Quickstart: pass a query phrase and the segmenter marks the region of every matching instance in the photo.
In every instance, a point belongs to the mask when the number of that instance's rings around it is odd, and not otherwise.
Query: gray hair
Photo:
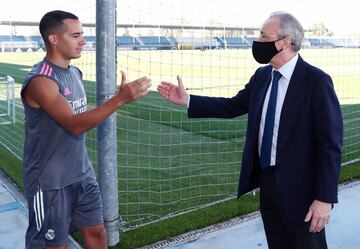
[[[269,19],[275,18],[279,18],[280,23],[278,31],[278,35],[281,37],[289,36],[292,40],[292,47],[295,52],[299,51],[304,37],[304,31],[302,26],[298,20],[292,15],[289,13],[280,11],[278,12],[274,12],[270,15]]]

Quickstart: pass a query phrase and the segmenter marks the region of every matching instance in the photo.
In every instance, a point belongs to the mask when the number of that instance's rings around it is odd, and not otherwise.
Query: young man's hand
[[[128,104],[133,102],[144,96],[149,93],[151,85],[151,79],[145,76],[128,83],[126,83],[126,76],[125,72],[121,71],[122,77],[121,84],[119,88],[119,90],[117,94],[118,100],[123,104]]]

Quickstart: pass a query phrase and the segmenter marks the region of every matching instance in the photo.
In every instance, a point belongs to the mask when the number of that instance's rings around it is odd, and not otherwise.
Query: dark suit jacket
[[[299,55],[299,58],[290,81],[281,112],[278,135],[276,163],[278,170],[274,172],[283,209],[290,219],[297,223],[302,223],[309,208],[314,199],[329,203],[337,203],[338,180],[341,163],[341,151],[343,136],[343,129],[342,116],[338,100],[336,96],[331,77],[319,69],[307,63]],[[239,91],[237,95],[231,98],[206,97],[191,95],[188,116],[192,118],[214,117],[219,118],[231,118],[248,113],[248,120],[246,138],[242,161],[238,193],[238,197],[254,189],[259,187],[259,175],[260,169],[258,155],[258,135],[263,104],[267,89],[269,85],[272,67],[268,65],[257,70],[243,90]]]

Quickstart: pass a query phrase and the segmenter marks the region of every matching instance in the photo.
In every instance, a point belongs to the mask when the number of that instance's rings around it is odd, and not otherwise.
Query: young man
[[[62,11],[51,11],[44,15],[40,22],[40,32],[45,43],[47,50],[45,58],[34,66],[25,79],[21,92],[25,113],[25,140],[23,165],[24,171],[24,188],[29,208],[29,225],[26,235],[26,249],[61,248],[67,247],[69,233],[76,229],[80,229],[85,241],[86,248],[101,249],[106,248],[106,237],[103,222],[102,200],[94,171],[85,146],[85,132],[99,124],[124,104],[130,103],[149,93],[150,81],[146,76],[126,84],[125,72],[122,72],[122,79],[120,88],[118,93],[104,104],[87,112],[86,107],[87,101],[82,83],[82,72],[77,68],[70,65],[71,59],[79,58],[85,42],[81,23],[75,15]]]
[[[254,42],[252,49],[255,60],[267,65],[256,70],[249,83],[232,98],[203,97],[187,94],[179,76],[177,86],[168,82],[163,82],[158,87],[159,94],[173,103],[188,107],[188,116],[194,118],[212,117],[231,118],[248,113],[248,122],[246,139],[242,161],[238,197],[260,186],[260,207],[269,249],[326,249],[325,225],[329,222],[332,205],[337,202],[338,180],[341,162],[341,149],[343,137],[343,127],[341,110],[330,76],[319,69],[305,62],[298,53],[300,49],[304,35],[303,29],[298,20],[288,13],[276,12],[271,15],[262,26],[259,40]]]

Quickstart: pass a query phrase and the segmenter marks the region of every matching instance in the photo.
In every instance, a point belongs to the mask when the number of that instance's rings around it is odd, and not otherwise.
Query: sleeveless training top
[[[85,135],[83,134],[76,136],[69,133],[59,125],[59,124],[40,108],[32,108],[23,99],[23,103],[25,114],[25,137],[23,163],[24,187],[26,196],[31,197],[38,190],[39,186],[43,190],[51,190],[58,189],[73,183],[78,182],[88,177],[95,178],[95,174],[85,146]],[[44,60],[34,65],[31,71],[27,74],[22,87],[22,92],[34,77],[46,77],[54,81],[59,86],[59,91],[69,103],[76,114],[86,111],[87,101],[82,81],[82,74],[80,70],[74,66],[70,66],[66,69],[59,67],[44,59]]]

